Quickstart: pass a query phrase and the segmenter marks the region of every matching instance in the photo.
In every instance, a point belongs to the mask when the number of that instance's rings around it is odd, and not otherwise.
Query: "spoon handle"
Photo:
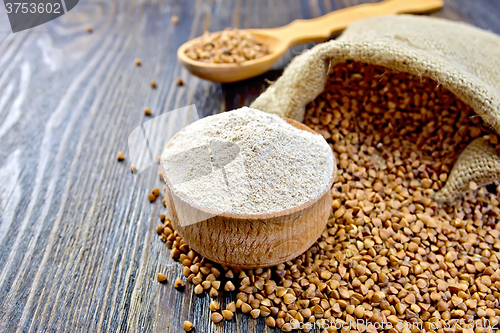
[[[290,46],[302,43],[315,42],[323,41],[333,34],[339,33],[345,29],[350,23],[362,19],[377,16],[408,13],[425,13],[434,11],[439,9],[444,5],[443,0],[387,0],[377,3],[363,4],[335,11],[314,19],[304,20],[296,20],[285,26],[267,30],[267,32],[277,37]]]

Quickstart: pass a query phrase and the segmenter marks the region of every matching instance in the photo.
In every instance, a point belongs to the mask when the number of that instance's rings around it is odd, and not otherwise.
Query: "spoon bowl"
[[[270,70],[288,48],[288,45],[278,38],[265,32],[264,29],[250,29],[244,31],[251,34],[264,44],[268,46],[271,51],[271,53],[263,57],[253,60],[247,61],[243,63],[210,63],[197,61],[190,58],[185,54],[187,50],[201,40],[201,37],[193,39],[183,44],[178,50],[177,55],[179,60],[189,72],[201,78],[214,82],[227,83],[241,81],[264,73]]]
[[[314,19],[306,20],[297,20],[283,27],[268,29],[249,29],[243,31],[251,34],[269,47],[272,53],[260,58],[239,63],[210,63],[193,60],[186,55],[186,51],[198,42],[201,37],[193,39],[183,44],[178,50],[177,55],[180,62],[193,74],[201,78],[215,82],[224,83],[236,82],[262,74],[269,70],[281,57],[288,48],[296,44],[323,41],[333,34],[339,33],[351,23],[358,20],[375,16],[409,13],[426,13],[438,10],[444,5],[443,0],[386,0],[379,3],[372,3],[359,5],[335,11]]]

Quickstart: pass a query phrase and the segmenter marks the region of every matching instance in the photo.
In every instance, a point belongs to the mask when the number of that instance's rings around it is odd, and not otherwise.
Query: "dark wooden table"
[[[149,119],[143,112],[144,106],[151,106],[154,116],[194,103],[201,114],[208,115],[250,104],[279,74],[292,57],[311,45],[295,47],[287,53],[273,71],[253,79],[235,84],[221,85],[201,80],[187,73],[176,60],[176,49],[185,41],[207,30],[214,31],[230,26],[243,28],[274,27],[285,25],[295,19],[316,17],[330,11],[369,1],[329,0],[219,0],[215,1],[191,0],[107,0],[103,1],[81,1],[71,12],[45,25],[15,35],[10,31],[4,7],[0,6],[0,326],[0,332],[119,332],[182,332],[182,321],[189,320],[195,324],[196,332],[268,332],[262,318],[255,320],[238,314],[231,323],[215,326],[210,322],[209,296],[196,297],[189,285],[182,294],[174,290],[171,283],[160,285],[156,280],[157,272],[165,272],[171,282],[180,274],[181,265],[171,260],[168,251],[155,232],[159,212],[165,211],[159,200],[152,205],[147,199],[148,190],[136,186],[130,170],[129,157],[122,163],[117,163],[116,154],[122,149],[127,155],[127,140],[131,131]],[[447,0],[445,9],[432,15],[469,23],[500,34],[500,0]],[[172,131],[162,125],[152,133],[162,138]],[[180,16],[179,25],[171,24],[171,15]],[[158,81],[158,89],[150,89],[150,80]],[[180,76],[186,84],[180,87],[174,81]],[[142,67],[134,66],[134,58],[142,59]],[[227,295],[219,301],[224,304],[235,295]],[[160,179],[148,180],[160,187]],[[93,27],[93,33],[86,33],[87,26]]]

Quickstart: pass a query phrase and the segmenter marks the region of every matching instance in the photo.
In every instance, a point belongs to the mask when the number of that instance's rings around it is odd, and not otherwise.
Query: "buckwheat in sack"
[[[471,107],[496,133],[500,133],[500,37],[492,33],[461,23],[452,22],[441,19],[408,15],[374,17],[354,23],[336,40],[318,45],[295,58],[285,70],[282,76],[261,95],[250,107],[298,120],[303,122],[305,106],[312,101],[323,91],[328,78],[329,68],[335,64],[351,60],[384,67],[411,74],[430,78],[450,91]],[[459,155],[444,187],[435,194],[435,200],[442,202],[450,201],[464,193],[472,181],[481,186],[500,180],[500,157],[494,147],[485,138],[477,138]]]

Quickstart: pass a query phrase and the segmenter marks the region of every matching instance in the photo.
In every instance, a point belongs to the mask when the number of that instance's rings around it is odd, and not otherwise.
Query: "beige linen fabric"
[[[293,59],[280,78],[255,100],[251,107],[297,120],[303,121],[305,106],[314,99],[323,91],[328,75],[329,68],[337,63],[349,60],[387,67],[396,70],[430,78],[449,90],[475,110],[496,132],[500,134],[500,37],[492,33],[465,24],[421,16],[404,15],[371,18],[354,23],[336,40],[318,45]],[[493,153],[485,140],[476,140],[472,149],[466,149],[458,159],[444,187],[436,193],[435,200],[448,202],[467,191],[469,182],[473,180],[480,186],[499,180],[500,173],[498,160],[492,161],[497,152]]]

